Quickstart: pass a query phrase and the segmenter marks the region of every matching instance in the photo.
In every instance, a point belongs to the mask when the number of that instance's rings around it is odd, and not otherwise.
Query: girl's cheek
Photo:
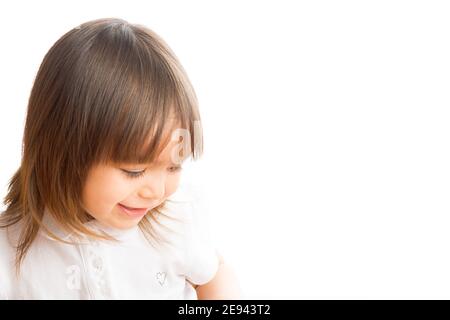
[[[128,179],[124,176],[122,178],[119,174],[119,176],[115,176],[114,179],[110,179],[104,183],[104,188],[109,191],[108,192],[108,193],[118,195],[125,195],[125,196],[137,187],[135,182]]]

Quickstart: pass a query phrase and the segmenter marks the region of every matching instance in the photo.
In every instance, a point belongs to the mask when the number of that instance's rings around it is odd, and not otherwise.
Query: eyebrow
[[[186,161],[185,157],[184,159],[182,159],[180,163],[176,163],[171,160],[173,159],[169,159],[164,161],[154,161],[150,163],[141,163],[145,165],[145,164],[162,165],[166,164],[171,165],[181,165]]]

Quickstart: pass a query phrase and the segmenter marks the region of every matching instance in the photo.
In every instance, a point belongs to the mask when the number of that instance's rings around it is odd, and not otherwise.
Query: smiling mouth
[[[126,209],[135,210],[146,210],[149,208],[135,208],[126,206],[120,203],[118,204],[120,205],[126,208]]]
[[[139,217],[143,216],[148,212],[149,208],[140,208],[142,209],[130,208],[129,207],[122,205],[124,204],[119,203],[118,206],[125,215],[132,217]]]

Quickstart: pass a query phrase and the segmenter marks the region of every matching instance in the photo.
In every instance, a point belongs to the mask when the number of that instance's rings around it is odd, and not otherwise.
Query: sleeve
[[[204,197],[200,196],[192,196],[190,204],[190,215],[187,222],[186,229],[186,248],[187,252],[186,259],[186,278],[194,284],[201,285],[205,284],[212,280],[217,272],[219,265],[219,259],[214,239],[211,235],[211,227],[208,207],[206,206]]]
[[[216,274],[219,267],[219,258],[216,249],[216,245],[210,229],[211,226],[208,207],[203,194],[198,187],[186,184],[179,187],[177,191],[170,197],[170,202],[166,204],[164,211],[165,216],[160,216],[158,220],[166,227],[155,226],[164,238],[168,239],[171,244],[173,244],[167,252],[170,257],[175,257],[174,269],[176,273],[182,275],[190,282],[195,285],[202,285],[211,281]],[[176,233],[167,231],[165,227]],[[172,221],[173,217],[178,221]]]

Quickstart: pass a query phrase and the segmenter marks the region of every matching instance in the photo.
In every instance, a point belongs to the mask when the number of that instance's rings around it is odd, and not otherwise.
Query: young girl
[[[23,140],[23,149],[21,165],[10,181],[5,203],[6,209],[0,216],[0,299],[241,299],[235,275],[209,241],[201,215],[201,208],[194,194],[180,183],[182,163],[190,157],[197,160],[203,150],[200,117],[195,93],[183,68],[174,54],[159,36],[144,26],[131,24],[121,19],[99,19],[84,23],[63,35],[46,54],[35,79],[29,100]]]

